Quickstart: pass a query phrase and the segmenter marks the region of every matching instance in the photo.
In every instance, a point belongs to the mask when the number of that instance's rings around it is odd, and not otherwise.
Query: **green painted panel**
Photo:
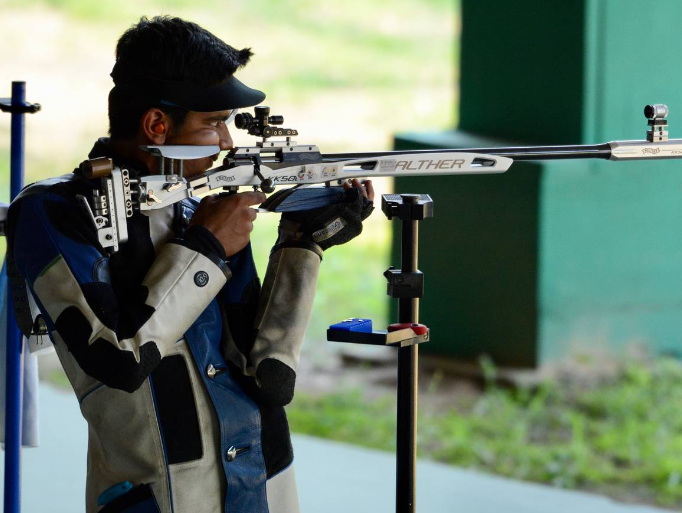
[[[466,131],[500,138],[531,141],[537,144],[574,143],[581,137],[581,119],[579,115],[582,109],[584,77],[584,56],[583,39],[585,14],[582,0],[565,0],[557,3],[544,0],[526,0],[519,2],[492,0],[463,0],[462,8],[460,128]]]
[[[671,136],[682,137],[682,69],[679,63],[682,52],[682,32],[679,27],[682,16],[682,3],[677,0],[663,0],[655,2],[643,2],[639,0],[591,0],[590,4],[587,42],[585,101],[583,114],[585,130],[583,139],[587,142],[629,138],[642,139],[645,133],[645,124],[642,113],[644,105],[650,103],[667,103],[671,109],[670,121],[672,128]]]
[[[682,170],[679,165],[663,162],[631,163],[581,163],[573,162],[554,163],[545,170],[542,184],[540,278],[540,361],[549,361],[578,352],[623,354],[624,349],[638,345],[655,353],[682,351],[682,231],[679,226],[682,215]]]
[[[682,234],[678,225],[682,215],[682,162],[653,162],[623,163],[574,161],[551,164],[543,176],[540,238],[540,361],[552,361],[576,352],[622,354],[637,345],[654,353],[682,353]],[[677,62],[682,51],[682,33],[678,28],[682,13],[682,3],[672,0],[641,2],[637,0],[591,0],[587,8],[583,142],[590,143],[621,139],[644,139],[647,124],[641,112],[646,103],[666,103],[671,108],[670,137],[682,137],[682,68]]]

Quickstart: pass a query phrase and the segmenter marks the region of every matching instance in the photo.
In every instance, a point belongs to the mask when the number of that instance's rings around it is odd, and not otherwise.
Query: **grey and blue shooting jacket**
[[[10,207],[8,227],[9,256],[33,294],[89,427],[86,498],[86,512],[237,513],[298,512],[298,501],[293,471],[293,454],[284,406],[294,391],[264,391],[255,375],[260,364],[273,359],[286,365],[295,378],[301,344],[310,317],[321,253],[304,248],[284,248],[272,252],[264,281],[261,287],[249,246],[225,261],[218,242],[204,229],[187,228],[198,202],[190,199],[164,209],[135,214],[128,220],[129,240],[110,256],[99,244],[94,226],[76,199],[78,195],[90,195],[99,182],[68,175],[28,186]],[[89,157],[112,156],[116,165],[128,168],[132,176],[146,170],[141,164],[122,161],[100,139]]]

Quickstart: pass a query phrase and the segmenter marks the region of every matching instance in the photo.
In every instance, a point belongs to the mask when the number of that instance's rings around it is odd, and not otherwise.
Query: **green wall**
[[[486,352],[503,365],[533,366],[585,352],[621,355],[636,345],[657,352],[682,352],[682,162],[651,162],[559,161],[533,164],[516,164],[504,175],[431,179],[397,179],[396,191],[430,193],[435,199],[436,218],[422,223],[420,265],[426,273],[427,285],[421,319],[433,328],[433,341],[423,349],[471,359]],[[459,130],[443,134],[403,134],[396,137],[396,147],[460,147],[509,145],[511,140],[525,144],[574,144],[645,138],[646,124],[642,111],[646,103],[668,103],[671,137],[682,137],[682,33],[678,28],[682,15],[682,2],[627,0],[522,1],[463,0],[461,93]]]
[[[568,0],[554,2],[545,0],[504,1],[494,0],[463,0],[462,5],[462,20],[460,106],[460,130],[506,139],[525,140],[538,144],[573,142],[580,138],[581,126],[580,117],[575,115],[582,109],[584,47],[583,43],[584,21],[584,6],[582,1]]]
[[[645,347],[653,353],[668,352],[678,353],[682,348],[682,171],[678,163],[613,163],[577,165],[564,161],[546,170],[543,176],[540,237],[541,243],[539,276],[540,344],[541,361],[551,361],[576,352],[622,354],[636,344]]]

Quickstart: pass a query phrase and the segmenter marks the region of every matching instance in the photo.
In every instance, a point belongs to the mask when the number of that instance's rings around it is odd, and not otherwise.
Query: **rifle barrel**
[[[378,152],[322,154],[323,162],[333,163],[348,160],[389,156],[397,156],[410,154],[459,153],[474,153],[501,156],[511,158],[516,161],[550,160],[569,159],[588,159],[592,158],[607,159],[611,158],[611,146],[607,143],[593,145],[547,146],[492,148],[469,148],[424,150],[407,150]]]

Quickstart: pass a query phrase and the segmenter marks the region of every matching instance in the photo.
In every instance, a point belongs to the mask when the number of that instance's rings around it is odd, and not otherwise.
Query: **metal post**
[[[4,513],[20,513],[21,470],[20,466],[22,393],[21,381],[22,336],[17,326],[13,311],[12,296],[8,289],[7,303],[8,307],[7,317],[6,380],[5,446]],[[14,199],[22,189],[24,178],[24,141],[25,129],[23,108],[25,104],[25,82],[12,82],[12,99],[11,104],[14,109],[11,115],[11,135],[10,200]]]
[[[415,513],[417,433],[418,372],[418,344],[430,341],[428,327],[418,324],[419,314],[419,299],[424,295],[424,276],[418,269],[418,222],[433,216],[433,200],[427,194],[382,194],[382,210],[388,219],[398,218],[402,221],[401,256],[401,270],[391,266],[384,274],[388,282],[387,295],[399,299],[398,323],[390,325],[387,331],[366,331],[357,327],[368,323],[368,319],[350,319],[331,326],[327,332],[327,340],[332,341],[376,345],[394,345],[398,347],[396,482],[396,512],[401,513]]]
[[[415,509],[416,457],[417,438],[418,364],[418,344],[398,348],[397,436],[396,512],[401,513],[413,513]],[[418,221],[410,219],[402,219],[401,258],[401,272],[416,272],[418,268]],[[400,298],[399,303],[399,312],[398,319],[400,323],[418,323],[419,311],[419,298]],[[416,203],[419,199],[419,195],[402,195],[403,204]]]

